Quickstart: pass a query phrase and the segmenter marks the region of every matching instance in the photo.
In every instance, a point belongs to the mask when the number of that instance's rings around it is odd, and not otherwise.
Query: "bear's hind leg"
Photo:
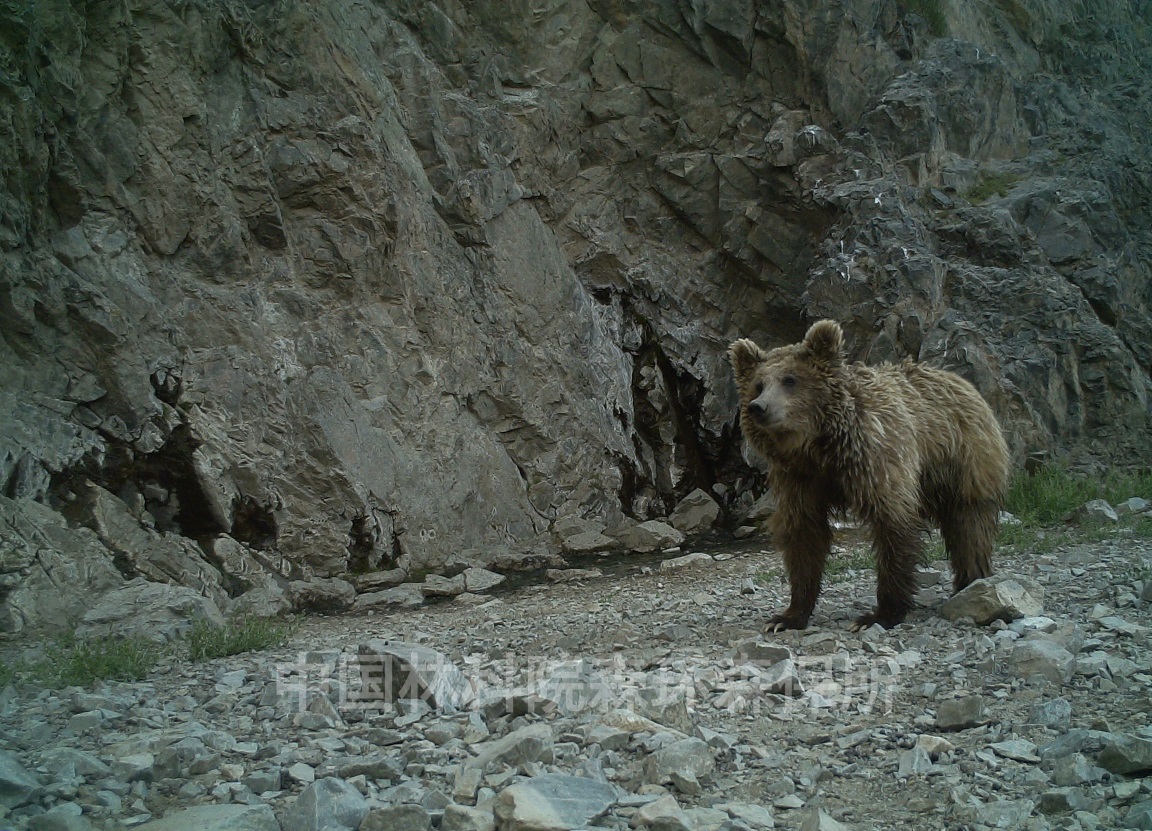
[[[853,631],[859,631],[877,623],[886,628],[891,628],[901,623],[914,605],[914,596],[916,588],[915,569],[922,547],[921,528],[914,524],[877,522],[873,528],[877,575],[877,606],[875,610],[856,619],[852,627]]]
[[[977,579],[992,575],[991,559],[997,531],[999,506],[991,500],[969,502],[957,500],[943,506],[938,513],[941,531],[954,573],[954,592],[958,592]]]
[[[789,580],[791,593],[790,604],[786,610],[769,618],[766,625],[766,631],[777,632],[787,629],[805,629],[816,604],[821,588],[822,578],[831,545],[832,535],[827,509],[822,504],[807,504],[779,505],[771,520],[776,545],[782,553]]]

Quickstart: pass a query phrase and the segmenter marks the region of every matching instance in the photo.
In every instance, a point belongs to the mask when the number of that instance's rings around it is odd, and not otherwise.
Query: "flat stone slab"
[[[191,807],[138,826],[139,831],[280,831],[280,826],[271,808],[266,805],[207,805]]]
[[[962,698],[946,700],[940,703],[937,709],[936,722],[939,729],[947,731],[963,730],[983,723],[986,719],[984,701],[978,696],[967,696]]]
[[[498,826],[503,831],[569,831],[576,828],[583,828],[608,811],[617,799],[616,789],[609,784],[586,778],[559,774],[545,774],[510,786],[500,793],[493,804]]]
[[[504,575],[478,567],[467,568],[463,573],[465,579],[466,589],[469,592],[482,593],[503,583],[507,579]]]
[[[531,762],[540,762],[551,763],[554,758],[553,750],[554,740],[551,728],[546,724],[533,724],[515,731],[501,738],[481,746],[478,756],[466,761],[464,766],[478,768],[484,770],[498,764],[514,767]]]
[[[671,571],[688,568],[706,563],[712,564],[713,558],[709,555],[702,552],[696,552],[674,558],[663,560],[660,564],[661,571]]]

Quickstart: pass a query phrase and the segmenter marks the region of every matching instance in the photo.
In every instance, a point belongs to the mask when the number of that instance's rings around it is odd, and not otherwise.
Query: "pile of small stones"
[[[44,831],[135,828],[158,831],[535,831],[595,828],[665,831],[761,831],[765,829],[1152,829],[1152,541],[1118,535],[1108,541],[1065,545],[1043,555],[1000,556],[999,575],[949,599],[947,565],[920,569],[920,609],[896,629],[850,633],[849,621],[870,606],[874,582],[868,570],[832,576],[808,631],[763,635],[763,620],[787,600],[778,559],[755,540],[719,555],[671,549],[658,564],[621,575],[526,586],[488,597],[470,593],[423,608],[307,619],[286,648],[194,664],[169,659],[144,683],[101,683],[94,689],[6,689],[0,693],[0,827]]]

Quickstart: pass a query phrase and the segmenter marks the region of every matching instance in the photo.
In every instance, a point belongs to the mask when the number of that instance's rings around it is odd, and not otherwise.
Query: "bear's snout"
[[[762,395],[747,404],[748,415],[755,421],[760,424],[769,425],[779,421],[781,415],[778,407],[773,406],[773,402],[769,400],[767,395]]]

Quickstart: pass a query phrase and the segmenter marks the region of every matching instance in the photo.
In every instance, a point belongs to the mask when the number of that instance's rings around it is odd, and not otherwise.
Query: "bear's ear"
[[[840,326],[836,321],[828,320],[821,320],[812,325],[805,336],[803,345],[814,359],[822,360],[831,365],[837,365],[843,361],[843,334]]]
[[[728,351],[730,361],[738,381],[743,381],[767,356],[751,339],[738,339],[731,344]]]

